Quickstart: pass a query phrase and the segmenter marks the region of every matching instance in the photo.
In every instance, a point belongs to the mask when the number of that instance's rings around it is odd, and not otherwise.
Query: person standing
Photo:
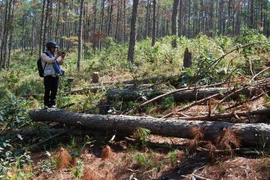
[[[62,72],[60,66],[64,63],[65,53],[60,51],[59,50],[56,54],[56,48],[57,50],[58,46],[55,41],[47,41],[46,46],[47,50],[41,55],[42,63],[42,64],[44,68],[44,84],[45,88],[44,97],[44,108],[48,108],[55,107],[56,103],[56,97],[59,85],[59,78],[62,74]]]

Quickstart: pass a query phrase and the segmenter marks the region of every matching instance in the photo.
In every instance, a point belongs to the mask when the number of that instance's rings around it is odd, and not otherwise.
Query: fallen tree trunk
[[[73,113],[66,111],[58,109],[37,109],[29,111],[30,118],[34,121],[51,121],[55,122],[64,123],[67,125],[78,126],[82,126],[90,130],[92,129],[97,130],[104,131],[108,131],[117,130],[118,132],[133,133],[136,128],[140,127],[150,129],[152,134],[155,134],[165,136],[169,136],[192,139],[193,137],[191,131],[192,127],[203,128],[204,130],[204,136],[205,140],[210,140],[214,142],[217,135],[225,128],[230,128],[235,130],[240,139],[241,144],[245,146],[258,146],[263,138],[264,139],[264,143],[269,146],[270,142],[270,125],[262,123],[253,124],[241,123],[218,122],[204,121],[187,121],[173,118],[167,119],[160,119],[147,116],[134,116],[112,115],[101,115],[89,114]]]

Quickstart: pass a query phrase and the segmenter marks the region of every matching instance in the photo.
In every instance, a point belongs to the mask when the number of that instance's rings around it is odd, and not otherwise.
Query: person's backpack
[[[37,62],[37,66],[39,74],[40,77],[44,77],[44,70],[47,64],[47,61],[45,64],[43,69],[42,62],[42,61],[41,57],[40,57]],[[48,56],[50,55],[46,52],[43,52]]]

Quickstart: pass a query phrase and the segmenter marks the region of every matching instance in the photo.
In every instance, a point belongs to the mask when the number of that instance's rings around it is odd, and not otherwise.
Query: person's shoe
[[[50,109],[51,108],[56,108],[56,105],[51,105]]]
[[[44,107],[44,109],[48,109],[49,108],[46,104]]]

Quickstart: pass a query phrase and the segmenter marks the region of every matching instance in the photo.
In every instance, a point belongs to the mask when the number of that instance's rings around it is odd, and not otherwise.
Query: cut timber
[[[66,111],[58,109],[38,109],[29,111],[30,118],[34,121],[51,121],[56,122],[63,123],[67,125],[78,126],[82,126],[90,130],[110,131],[117,130],[118,132],[133,133],[137,127],[148,128],[152,132],[150,133],[164,136],[168,136],[193,139],[191,131],[190,131],[192,127],[203,128],[205,133],[204,134],[205,140],[215,141],[216,135],[220,133],[225,127],[230,128],[236,131],[241,141],[241,145],[248,146],[256,146],[260,145],[262,139],[264,139],[264,143],[269,146],[270,142],[270,125],[262,123],[253,124],[241,123],[218,122],[204,121],[187,121],[179,119],[172,118],[168,119],[160,119],[147,116],[134,116],[112,115],[102,115],[73,113]]]

